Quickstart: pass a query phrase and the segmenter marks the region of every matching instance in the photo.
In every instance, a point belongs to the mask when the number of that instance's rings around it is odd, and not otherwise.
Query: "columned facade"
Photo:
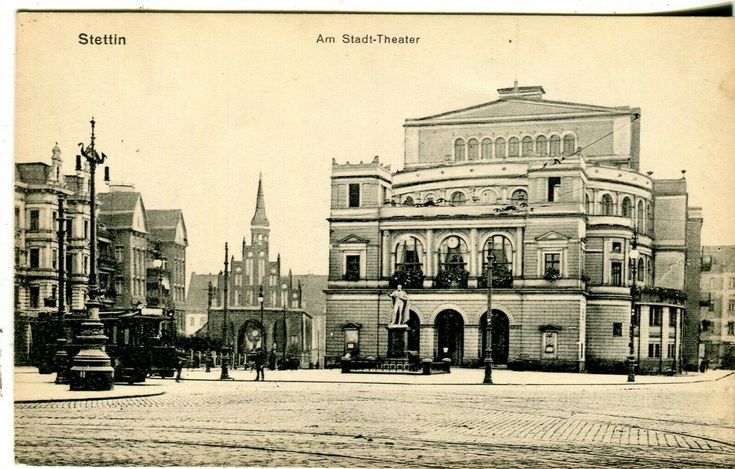
[[[692,209],[687,205],[686,180],[656,180],[640,171],[639,139],[640,111],[632,107],[611,108],[545,100],[542,87],[501,88],[499,101],[405,122],[405,168],[394,173],[376,158],[368,163],[332,164],[329,273],[327,296],[327,361],[336,364],[349,347],[367,356],[385,357],[392,305],[388,294],[400,285],[409,294],[409,307],[419,320],[419,355],[423,358],[450,359],[457,365],[479,365],[489,349],[495,362],[519,369],[624,372],[633,328],[640,372],[663,373],[681,369],[687,289],[697,288],[684,272],[685,260],[694,240],[690,237]],[[475,155],[477,142],[484,142],[482,156]],[[664,221],[654,230],[656,217]],[[488,322],[488,302],[492,309]]]

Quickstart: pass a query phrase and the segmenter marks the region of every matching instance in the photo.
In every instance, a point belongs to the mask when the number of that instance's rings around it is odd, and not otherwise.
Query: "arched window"
[[[652,234],[654,230],[653,210],[650,202],[646,202],[646,233],[648,234]]]
[[[455,150],[455,161],[464,161],[465,159],[465,146],[464,141],[460,138],[455,140],[454,148]]]
[[[537,137],[536,142],[536,154],[539,156],[543,157],[548,156],[547,142],[547,138],[542,135]]]
[[[478,151],[479,147],[478,140],[473,138],[468,141],[468,159],[469,161],[473,161],[478,159]]]
[[[636,230],[639,232],[643,232],[645,225],[645,221],[644,223],[645,218],[644,205],[643,201],[639,201],[637,205],[637,223]]]
[[[572,155],[575,151],[575,138],[573,135],[569,134],[565,136],[564,135],[563,144],[563,154],[566,155]]]
[[[601,201],[601,214],[604,215],[609,216],[613,215],[613,202],[612,197],[608,194],[603,194]]]
[[[424,246],[417,237],[408,235],[401,237],[395,247],[395,271],[418,272],[422,271],[422,261],[424,257]],[[408,287],[406,284],[402,286]]]
[[[549,152],[551,157],[559,156],[560,154],[561,138],[557,135],[552,135],[549,141]]]
[[[492,157],[492,141],[488,138],[486,138],[482,140],[481,147],[481,155],[482,159],[491,159]]]
[[[424,205],[434,205],[434,203],[435,195],[432,193],[428,193],[424,198]]]
[[[645,277],[645,265],[644,260],[642,255],[638,260],[637,265],[637,279],[639,282],[643,282]]]
[[[504,138],[500,137],[495,140],[495,157],[498,158],[502,158],[506,157],[506,143]]]
[[[443,240],[439,247],[438,258],[440,271],[464,271],[467,264],[469,253],[465,241],[458,236],[449,236]]]
[[[508,156],[511,157],[515,157],[519,156],[519,139],[515,137],[511,137],[509,140],[508,145]]]
[[[592,215],[594,210],[589,194],[585,194],[585,203],[586,211],[588,215]]]
[[[466,197],[464,193],[459,191],[452,193],[451,200],[452,204],[456,206],[459,205],[464,205],[466,201]]]
[[[488,257],[492,254],[493,268],[494,286],[497,286],[498,280],[502,280],[500,275],[512,278],[513,251],[510,239],[502,235],[494,235],[487,240],[484,246],[482,253],[482,271],[485,276],[488,266]]]
[[[532,156],[533,154],[533,139],[529,136],[527,136],[523,138],[522,143],[522,156],[527,157]]]
[[[482,192],[482,201],[485,203],[489,204],[493,204],[497,202],[497,195],[495,191],[491,189],[488,189]]]
[[[415,205],[414,204],[414,201],[412,197],[410,196],[406,196],[404,199],[404,205],[411,206]]]
[[[622,216],[628,218],[632,218],[633,214],[633,207],[630,198],[626,197],[624,197],[621,206],[622,212]]]
[[[522,189],[518,189],[512,193],[511,200],[511,201],[515,203],[524,202],[528,199],[527,193],[526,191]]]

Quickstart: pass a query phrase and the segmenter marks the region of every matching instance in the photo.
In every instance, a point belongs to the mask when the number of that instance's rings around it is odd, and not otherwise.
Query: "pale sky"
[[[691,205],[704,207],[703,244],[735,244],[733,215],[735,162],[735,28],[730,18],[606,18],[454,16],[179,14],[53,14],[18,15],[15,156],[17,162],[49,161],[55,141],[61,146],[65,172],[73,173],[77,142],[89,142],[89,118],[96,117],[98,147],[109,156],[113,181],[134,182],[148,209],[183,208],[189,239],[187,272],[215,272],[222,269],[224,241],[229,241],[237,258],[243,235],[248,238],[259,173],[263,173],[267,213],[270,221],[272,259],[280,251],[285,271],[323,274],[327,272],[330,161],[367,161],[378,155],[395,169],[402,167],[404,118],[425,116],[497,99],[496,88],[512,86],[516,75],[521,86],[544,85],[547,99],[611,106],[637,106],[642,112],[641,167],[660,178],[679,177],[686,168]],[[341,44],[341,35],[380,34],[421,37],[416,45]],[[126,36],[126,46],[78,45],[79,33]],[[318,34],[337,37],[337,44],[316,44]]]

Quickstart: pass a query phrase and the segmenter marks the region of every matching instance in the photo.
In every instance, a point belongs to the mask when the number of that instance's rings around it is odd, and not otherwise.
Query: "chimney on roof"
[[[514,80],[514,86],[510,88],[502,88],[497,90],[500,100],[509,99],[522,99],[541,100],[545,92],[542,86],[518,86],[518,82]]]

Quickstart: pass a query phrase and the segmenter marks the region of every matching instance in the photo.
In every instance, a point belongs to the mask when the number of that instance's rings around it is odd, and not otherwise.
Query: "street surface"
[[[109,400],[15,404],[15,437],[16,463],[34,465],[279,466],[360,467],[607,467],[735,467],[735,375],[717,381],[671,384],[599,385],[412,385],[302,382],[192,381],[155,380],[167,394],[158,396]]]

